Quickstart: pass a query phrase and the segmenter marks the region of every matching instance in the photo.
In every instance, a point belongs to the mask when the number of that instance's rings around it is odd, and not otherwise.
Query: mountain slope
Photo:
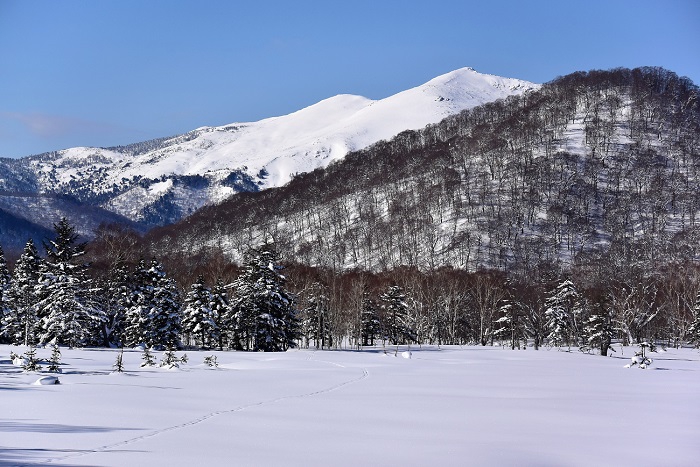
[[[183,252],[220,250],[235,260],[249,246],[273,239],[289,260],[336,269],[351,268],[382,270],[405,265],[428,269],[447,265],[474,270],[484,267],[528,271],[543,263],[603,262],[604,257],[616,264],[642,264],[663,258],[681,261],[700,255],[700,92],[692,82],[660,68],[575,73],[546,84],[538,91],[461,112],[423,130],[403,132],[393,139],[349,155],[340,162],[298,177],[282,188],[238,195],[217,206],[206,207],[180,224],[150,234],[152,252],[161,256]]]
[[[149,225],[163,225],[174,221],[205,205],[218,202],[237,192],[280,186],[289,181],[294,175],[322,167],[345,156],[349,151],[358,150],[408,129],[418,129],[464,109],[536,88],[533,83],[481,74],[468,67],[438,77],[420,86],[377,101],[358,96],[338,95],[288,115],[252,122],[200,128],[184,135],[118,148],[74,148],[22,159],[20,163],[0,160],[0,189],[35,187],[36,192],[69,194],[75,198]]]

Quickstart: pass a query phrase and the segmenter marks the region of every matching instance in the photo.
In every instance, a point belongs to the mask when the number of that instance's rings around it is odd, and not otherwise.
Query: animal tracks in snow
[[[296,394],[291,394],[238,406],[238,407],[210,412],[202,416],[186,422],[158,429],[146,434],[114,443],[108,444],[92,449],[87,449],[58,457],[46,459],[43,463],[61,462],[66,460],[114,450],[127,446],[174,431],[187,428],[204,422],[218,416],[239,412],[295,399],[313,397],[339,390],[349,385],[357,383],[369,377],[369,369],[361,368],[361,374],[336,384],[313,391]],[[323,363],[341,368],[348,368],[339,363],[313,358],[315,351],[305,360],[319,363]]]

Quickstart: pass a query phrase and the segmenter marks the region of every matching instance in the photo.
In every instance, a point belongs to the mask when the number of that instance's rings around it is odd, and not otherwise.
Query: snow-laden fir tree
[[[56,373],[60,373],[61,371],[60,365],[61,353],[59,346],[53,343],[52,348],[52,353],[49,361],[49,365],[47,369],[49,372]]]
[[[64,217],[54,227],[56,238],[44,244],[47,254],[46,259],[42,264],[37,291],[38,298],[37,307],[41,325],[41,333],[39,341],[43,343],[53,342],[57,344],[65,344],[71,347],[82,346],[95,343],[101,326],[105,319],[104,312],[95,306],[90,294],[91,283],[86,274],[86,265],[80,263],[80,258],[85,252],[85,243],[77,243],[78,234]]]
[[[115,363],[113,366],[114,372],[119,373],[123,373],[124,371],[123,358],[123,348],[121,348],[119,353],[118,353],[116,358]]]
[[[381,319],[378,306],[375,301],[371,298],[369,292],[364,292],[362,299],[361,330],[362,346],[373,346],[376,340],[384,337],[382,332]]]
[[[507,340],[512,350],[516,348],[520,349],[522,342],[526,342],[524,319],[523,313],[518,303],[508,300],[503,303],[499,310],[500,317],[495,322],[496,329],[495,334],[498,338]]]
[[[143,352],[142,355],[142,360],[141,367],[150,367],[155,366],[156,363],[154,355],[153,355],[148,347],[146,347]]]
[[[9,318],[10,314],[8,291],[11,283],[11,278],[2,247],[0,245],[0,343],[7,343],[11,341],[10,336],[5,332],[6,322],[6,318]]]
[[[391,285],[384,293],[380,295],[380,301],[384,316],[384,328],[390,343],[395,345],[404,344],[410,344],[416,341],[416,337],[410,313],[410,309],[404,289],[397,285]]]
[[[689,343],[693,344],[697,347],[700,347],[700,290],[696,296],[695,302],[693,308],[693,314],[694,318],[688,330],[688,339]]]
[[[185,298],[182,322],[182,331],[190,338],[190,343],[206,349],[213,347],[218,343],[218,337],[219,331],[215,313],[212,307],[214,303],[212,292],[204,283],[204,277],[200,274],[188,293]]]
[[[581,350],[592,349],[598,349],[601,356],[607,356],[608,350],[615,351],[612,347],[612,340],[615,334],[616,329],[614,325],[613,315],[610,309],[603,304],[598,303],[594,305],[589,318],[584,329],[585,343]]]
[[[99,297],[99,304],[105,312],[105,320],[102,326],[102,332],[104,344],[120,347],[124,345],[124,334],[126,326],[126,311],[131,304],[131,294],[133,287],[126,265],[122,262],[118,262],[111,267],[106,279],[101,282],[101,293]]]
[[[145,344],[147,331],[149,306],[153,299],[153,287],[151,283],[148,271],[149,269],[144,259],[141,259],[134,270],[133,279],[129,288],[129,296],[125,303],[124,318],[124,329],[122,338],[126,346],[133,347],[141,344]]]
[[[570,347],[572,344],[576,344],[579,336],[579,324],[582,314],[582,309],[581,298],[574,284],[569,280],[565,280],[558,285],[549,295],[545,303],[545,310],[547,338],[551,345],[559,347],[566,345]]]
[[[24,362],[22,366],[23,370],[27,372],[35,372],[41,370],[41,366],[38,359],[36,355],[36,349],[34,346],[30,346],[28,350],[24,354]]]
[[[230,319],[234,326],[232,336],[234,348],[259,351],[283,351],[294,346],[299,333],[299,323],[294,305],[294,298],[285,288],[286,278],[279,272],[282,268],[277,263],[277,254],[269,244],[257,249],[252,249],[247,254],[247,263],[239,277],[229,287],[232,291]]]
[[[328,304],[329,301],[325,291],[325,287],[322,284],[314,283],[311,288],[307,303],[301,313],[302,317],[302,331],[307,341],[313,340],[316,348],[331,348],[333,344],[332,330],[330,312]]]
[[[225,320],[229,309],[229,300],[225,285],[221,279],[217,279],[216,283],[211,292],[211,308],[214,315],[216,327],[218,331],[217,336],[218,341],[216,346],[220,349],[224,348],[226,336],[226,331],[228,328],[228,324]]]
[[[12,345],[33,345],[38,343],[39,327],[36,305],[37,301],[36,289],[39,279],[40,266],[42,261],[31,238],[26,244],[22,254],[15,264],[11,284],[5,295],[9,306],[3,319],[4,332],[7,339]]]
[[[181,327],[181,318],[179,296],[176,286],[173,280],[167,277],[161,265],[157,260],[153,259],[147,267],[145,260],[140,261],[134,275],[134,288],[131,295],[130,304],[126,311],[125,341],[128,345],[132,346],[142,343],[148,347],[163,348],[176,348],[180,345],[179,338]]]

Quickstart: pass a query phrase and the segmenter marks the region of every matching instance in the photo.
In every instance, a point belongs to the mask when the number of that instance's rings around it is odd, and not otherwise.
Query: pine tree
[[[154,280],[153,306],[150,310],[149,317],[150,324],[149,329],[151,333],[147,341],[151,345],[166,348],[176,348],[180,346],[181,321],[182,321],[180,300],[176,283],[171,279],[167,277],[160,263],[154,259],[151,264],[151,273]]]
[[[396,345],[403,344],[409,344],[416,341],[415,333],[412,326],[407,299],[403,289],[397,285],[391,285],[386,292],[380,295],[380,299],[384,313],[384,327],[387,333],[387,337],[391,343]]]
[[[378,307],[375,301],[371,299],[368,292],[364,292],[362,300],[361,330],[362,344],[364,346],[373,346],[376,339],[382,337],[381,324],[380,316]]]
[[[164,352],[162,360],[160,366],[163,367],[167,367],[170,369],[179,367],[179,360],[176,356],[174,349],[170,348]]]
[[[131,346],[143,343],[148,347],[167,348],[178,348],[181,322],[179,295],[174,281],[168,278],[157,260],[153,259],[148,267],[143,259],[141,260],[134,275],[134,286],[131,296],[130,305],[126,310],[125,342]]]
[[[584,333],[586,337],[586,344],[584,348],[593,349],[598,348],[601,356],[607,356],[608,350],[614,351],[611,345],[615,330],[612,313],[604,305],[596,304],[591,314],[585,327]]]
[[[193,342],[203,348],[211,348],[218,340],[218,328],[215,317],[215,313],[212,307],[214,300],[210,289],[205,286],[203,276],[199,275],[197,281],[191,286],[191,290],[187,295],[185,299],[185,306],[183,312],[182,326],[183,332],[188,334]]]
[[[22,254],[15,265],[10,287],[7,291],[6,296],[10,306],[4,318],[4,332],[10,342],[14,345],[33,345],[38,343],[39,327],[39,320],[36,305],[38,298],[36,293],[42,261],[31,238],[25,246]]]
[[[148,348],[145,348],[143,353],[142,354],[142,360],[141,367],[148,367],[155,366],[155,358]]]
[[[700,347],[700,290],[696,296],[694,305],[693,310],[694,319],[688,330],[688,337],[689,343],[693,344],[697,347]]]
[[[25,359],[22,367],[24,371],[31,372],[41,371],[41,365],[39,365],[39,361],[36,356],[36,348],[31,345],[24,355]]]
[[[277,263],[277,255],[268,244],[259,249],[253,249],[247,254],[248,261],[241,275],[230,285],[235,294],[231,305],[232,319],[234,323],[233,339],[238,341],[236,345],[246,350],[265,351],[283,351],[294,346],[299,332],[299,324],[294,305],[294,297],[284,289],[286,279],[280,273],[281,268]]]
[[[0,245],[0,343],[6,343],[11,342],[10,334],[6,332],[7,323],[10,319],[9,297],[8,293],[11,283],[11,278],[2,247]]]
[[[212,310],[216,326],[218,331],[216,335],[218,340],[217,344],[219,349],[223,349],[225,344],[224,341],[230,328],[229,324],[226,320],[229,308],[229,302],[228,295],[225,288],[225,285],[221,279],[218,279],[212,291],[211,300],[211,310]]]
[[[506,301],[500,308],[499,312],[502,316],[494,322],[497,327],[495,334],[501,338],[509,341],[512,351],[516,348],[520,349],[520,342],[525,340],[525,330],[523,313],[518,303],[510,301]]]
[[[579,323],[581,319],[582,312],[581,299],[573,283],[569,280],[565,280],[558,285],[550,294],[545,303],[545,316],[547,320],[546,326],[547,332],[547,338],[552,345],[559,347],[565,344],[569,346],[578,340],[579,332]]]
[[[123,346],[125,342],[126,312],[131,303],[131,293],[133,286],[131,282],[131,278],[125,265],[121,262],[112,266],[106,279],[102,282],[100,299],[100,303],[105,313],[105,320],[102,327],[102,333],[105,345]]]
[[[313,339],[316,348],[331,348],[333,344],[332,332],[331,327],[330,311],[328,307],[328,299],[324,292],[324,287],[317,283],[312,286],[311,296],[307,299],[307,305],[302,311],[302,327],[307,339]]]
[[[95,343],[100,328],[105,318],[104,313],[95,306],[90,296],[90,282],[86,274],[86,266],[79,263],[79,257],[84,254],[85,243],[78,244],[75,230],[64,217],[60,222],[54,225],[56,236],[55,240],[45,243],[47,257],[41,269],[37,291],[39,298],[37,305],[42,329],[40,342],[45,343],[49,342],[62,343],[74,347]]]
[[[125,372],[124,371],[123,358],[123,348],[121,348],[119,353],[116,358],[115,364],[113,366],[114,372],[121,373]]]
[[[60,363],[61,355],[60,349],[58,345],[54,344],[52,347],[52,352],[51,357],[49,361],[48,371],[54,373],[59,373],[62,371],[60,367]]]

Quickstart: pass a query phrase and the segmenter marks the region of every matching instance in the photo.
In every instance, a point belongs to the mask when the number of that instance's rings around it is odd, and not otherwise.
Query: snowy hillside
[[[361,149],[408,129],[418,129],[461,110],[536,88],[533,83],[478,73],[470,68],[463,68],[438,77],[424,84],[381,100],[374,100],[352,95],[338,95],[288,115],[270,118],[251,123],[238,123],[217,127],[203,127],[181,136],[159,140],[145,151],[127,148],[75,148],[23,159],[36,177],[37,191],[67,193],[135,220],[151,224],[169,223],[207,204],[220,201],[233,193],[284,185],[296,174],[310,171],[343,157],[350,151]],[[3,185],[11,182],[0,180],[0,189],[8,189]]]

